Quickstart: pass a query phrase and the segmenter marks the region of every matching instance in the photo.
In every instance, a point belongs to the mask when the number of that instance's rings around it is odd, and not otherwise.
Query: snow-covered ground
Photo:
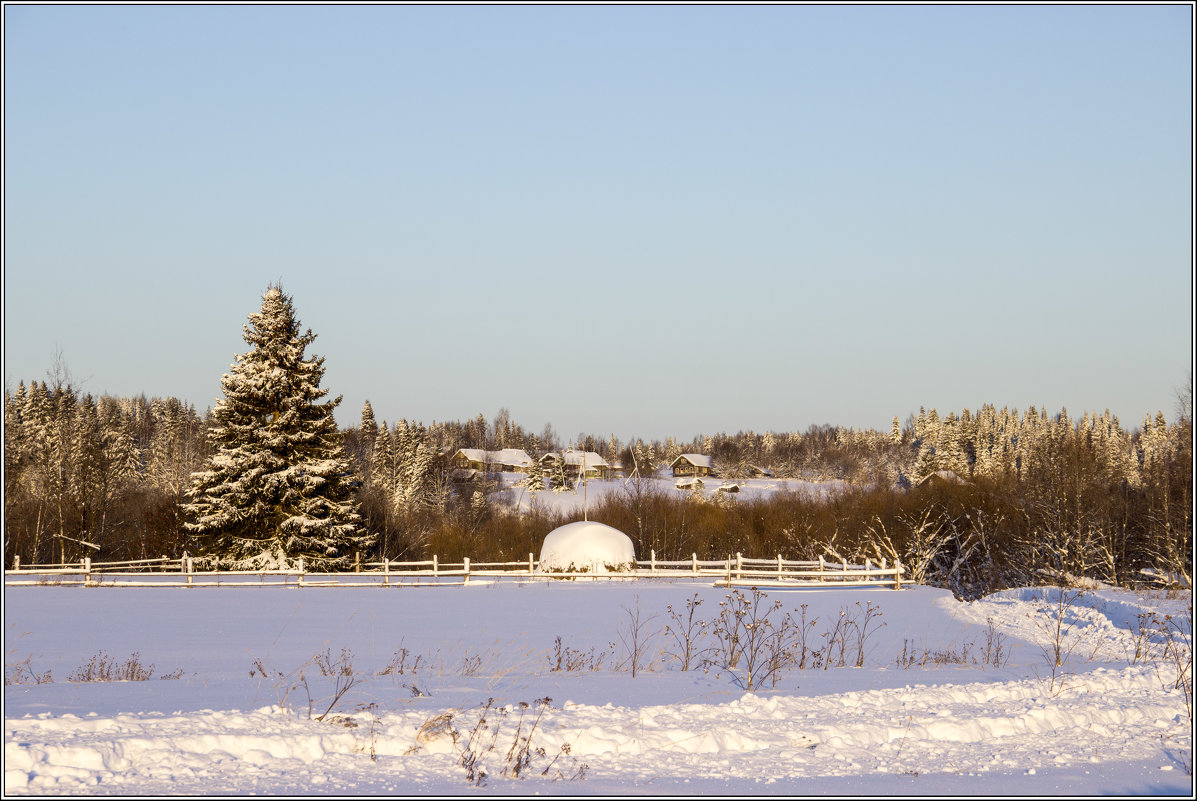
[[[764,589],[768,602],[815,622],[807,639],[812,648],[824,642],[836,621],[855,620],[844,648],[849,665],[861,654],[864,667],[792,668],[750,693],[725,672],[679,669],[679,642],[663,628],[697,599],[697,618],[712,620],[731,591],[698,581],[508,581],[422,588],[136,588],[16,587],[5,589],[5,795],[316,794],[501,794],[1086,795],[1191,794],[1192,709],[1168,659],[1132,662],[1143,613],[1172,614],[1189,626],[1190,600],[1104,589],[1060,605],[1042,590],[1012,590],[969,604],[932,588]],[[78,682],[68,680],[90,662],[97,673],[105,659],[124,667],[132,656],[153,677],[143,681]],[[1053,672],[1049,658],[1059,616],[1066,664]],[[633,677],[627,655],[638,647],[643,655]],[[868,609],[873,617],[863,639],[858,629]]]
[[[530,494],[522,485],[526,478],[523,474],[508,472],[498,474],[508,503],[522,511],[535,508],[569,514],[582,511],[584,505],[595,506],[607,494],[621,494],[629,492],[630,481],[624,478],[590,479],[566,491],[556,493],[552,489]],[[814,498],[828,498],[850,486],[844,481],[812,482],[795,479],[775,478],[723,479],[704,476],[702,494],[709,499],[721,485],[734,483],[739,486],[738,499],[746,501],[782,492],[801,494]],[[689,494],[690,490],[676,489],[677,478],[672,477],[668,470],[661,470],[651,480],[654,491],[672,495]]]

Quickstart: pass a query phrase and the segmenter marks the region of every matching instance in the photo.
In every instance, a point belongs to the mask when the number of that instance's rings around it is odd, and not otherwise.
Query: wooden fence
[[[860,586],[890,586],[900,590],[904,569],[898,561],[888,566],[885,560],[856,565],[845,562],[805,561],[745,558],[739,553],[724,560],[699,560],[695,553],[689,560],[661,561],[652,552],[648,561],[636,561],[636,569],[619,572],[542,570],[532,553],[521,562],[442,562],[436,557],[423,561],[356,562],[352,571],[333,573],[305,572],[301,558],[294,570],[218,571],[196,570],[194,558],[186,554],[178,559],[161,558],[118,562],[95,562],[86,557],[75,563],[47,564],[20,566],[19,559],[4,573],[4,586],[71,585],[91,587],[202,587],[241,586],[280,587],[445,586],[506,579],[540,580],[563,579],[583,580],[710,579],[718,586],[829,587]]]

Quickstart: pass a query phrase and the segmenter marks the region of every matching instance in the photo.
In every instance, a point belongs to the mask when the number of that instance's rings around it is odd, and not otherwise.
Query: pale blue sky
[[[817,423],[883,428],[923,406],[945,412],[984,405],[1115,412],[1129,428],[1160,409],[1170,418],[1192,363],[1192,6],[692,6],[483,7],[329,6],[8,6],[4,7],[4,381],[42,379],[58,350],[91,393],[177,395],[204,409],[220,396],[220,376],[246,347],[240,329],[269,282],[281,280],[326,362],[325,386],[345,398],[337,419],[354,424],[367,397],[380,419],[458,420],[506,409],[527,429],[651,438],[740,430],[802,430]]]

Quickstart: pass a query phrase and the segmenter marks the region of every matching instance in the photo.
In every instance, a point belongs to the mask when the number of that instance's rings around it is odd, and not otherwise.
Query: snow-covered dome
[[[540,568],[544,571],[572,571],[598,573],[627,571],[635,568],[635,556],[633,544],[629,537],[611,526],[591,521],[579,521],[559,527],[546,535],[540,556]]]

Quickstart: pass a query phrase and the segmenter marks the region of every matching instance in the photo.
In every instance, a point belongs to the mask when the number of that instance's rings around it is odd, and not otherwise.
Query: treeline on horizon
[[[1072,419],[1066,411],[996,409],[940,414],[926,409],[885,431],[812,426],[805,432],[712,434],[689,441],[629,441],[584,434],[564,444],[548,425],[539,434],[522,429],[504,408],[489,423],[482,414],[471,420],[425,424],[399,419],[379,422],[367,401],[360,425],[342,429],[343,443],[354,466],[360,516],[374,543],[360,561],[424,559],[516,561],[538,552],[545,533],[571,519],[535,503],[531,512],[516,513],[511,496],[492,476],[454,482],[449,459],[458,448],[525,449],[533,458],[564,445],[591,451],[626,468],[621,487],[590,506],[588,518],[617,527],[632,537],[639,557],[717,559],[739,552],[751,557],[901,559],[918,579],[969,596],[1001,588],[1082,576],[1124,586],[1154,575],[1185,583],[1192,574],[1192,399],[1184,397],[1171,424],[1161,411],[1130,431],[1108,412]],[[194,473],[203,469],[213,452],[207,434],[213,420],[177,398],[120,398],[83,394],[62,378],[6,389],[4,407],[4,565],[75,561],[86,555],[103,562],[183,555],[188,546],[183,509]],[[679,493],[645,478],[684,452],[711,456],[718,476],[732,480],[764,467],[779,478],[844,482],[844,489],[824,498],[783,490],[750,500]]]

